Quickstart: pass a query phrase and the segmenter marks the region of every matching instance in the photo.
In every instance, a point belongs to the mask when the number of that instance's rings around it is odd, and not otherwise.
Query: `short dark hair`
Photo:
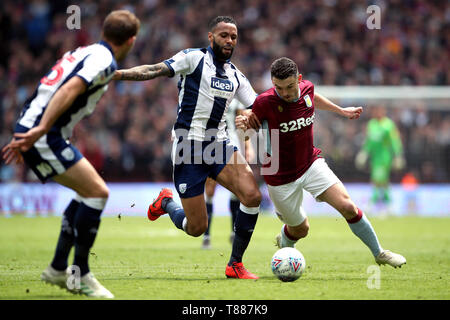
[[[102,30],[105,40],[109,41],[113,44],[119,46],[121,45],[130,38],[134,36],[138,33],[140,26],[140,21],[134,14],[127,10],[115,10],[108,14],[104,21]]]
[[[208,30],[211,31],[221,22],[229,23],[233,24],[237,26],[236,22],[235,21],[232,17],[228,16],[217,16],[210,21],[208,25]]]
[[[298,68],[296,63],[292,60],[286,57],[282,57],[282,58],[277,59],[272,63],[271,68],[271,75],[272,79],[274,77],[278,79],[283,80],[287,78],[292,76],[297,77],[298,73]]]

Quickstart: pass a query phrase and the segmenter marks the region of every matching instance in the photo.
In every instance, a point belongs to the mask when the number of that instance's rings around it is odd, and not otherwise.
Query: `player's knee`
[[[341,205],[340,212],[346,219],[350,219],[356,217],[358,214],[358,209],[356,205],[350,200],[346,200],[348,201],[344,201]]]
[[[194,219],[188,220],[187,231],[188,234],[194,237],[198,237],[202,235],[207,230],[208,224],[208,219],[207,217],[203,219]]]
[[[99,198],[105,198],[105,199],[109,198],[109,189],[106,185],[102,185],[97,188],[96,189],[93,193],[92,197]]]
[[[259,190],[257,189],[246,193],[241,200],[241,202],[244,206],[249,207],[257,207],[259,206],[261,202],[262,196]]]
[[[100,196],[98,197],[105,198],[109,198],[109,194],[110,192],[108,187],[106,186],[105,186],[99,190]]]
[[[198,237],[202,235],[206,231],[207,227],[207,221],[206,223],[198,224],[190,226],[189,227],[189,235],[193,236],[194,237]]]
[[[106,199],[109,198],[109,188],[104,183],[102,184],[98,184],[92,187],[81,190],[78,191],[78,195],[79,193],[82,197],[89,198],[102,198]]]

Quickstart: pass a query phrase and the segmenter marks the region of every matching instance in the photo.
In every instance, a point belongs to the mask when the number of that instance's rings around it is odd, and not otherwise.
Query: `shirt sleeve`
[[[117,68],[115,61],[110,51],[105,48],[100,48],[102,49],[96,50],[87,56],[84,61],[82,68],[75,74],[86,82],[88,86],[94,83],[98,80],[104,81],[105,78],[112,78],[114,73]]]
[[[250,108],[253,104],[257,96],[257,94],[254,90],[247,78],[238,70],[236,70],[236,76],[238,80],[239,84],[239,86],[236,92],[235,96],[239,102],[243,104],[245,108]]]
[[[398,129],[393,121],[391,121],[391,127],[390,125],[389,135],[391,142],[392,147],[394,155],[397,156],[402,154],[403,152],[403,147],[402,143]]]
[[[194,63],[200,59],[203,55],[201,51],[197,49],[187,49],[181,51],[176,54],[171,58],[164,61],[164,63],[168,66],[172,73],[171,76],[172,78],[176,74],[189,74],[193,72],[193,65],[197,65]]]

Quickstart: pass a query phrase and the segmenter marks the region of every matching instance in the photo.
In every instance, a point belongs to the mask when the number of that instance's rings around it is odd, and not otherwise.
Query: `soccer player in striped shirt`
[[[306,213],[302,207],[303,191],[308,191],[318,201],[325,201],[338,211],[346,220],[351,230],[370,250],[378,264],[387,264],[398,268],[407,261],[403,256],[382,248],[375,232],[370,222],[360,209],[354,204],[342,183],[328,166],[325,161],[320,155],[321,150],[315,147],[313,141],[313,125],[315,117],[315,107],[324,110],[334,112],[349,119],[358,119],[362,111],[362,107],[352,107],[342,108],[321,95],[314,92],[314,85],[309,81],[303,80],[294,61],[284,57],[274,61],[271,67],[271,76],[274,86],[258,96],[253,105],[252,110],[245,111],[246,114],[236,117],[236,126],[244,130],[248,128],[258,129],[261,125],[272,132],[276,132],[278,136],[278,149],[273,146],[268,148],[267,153],[270,161],[264,166],[269,167],[271,162],[279,160],[279,171],[269,174],[262,172],[266,184],[277,215],[284,224],[276,240],[278,247],[294,247],[298,240],[307,236],[309,229],[309,225]]]
[[[16,125],[13,140],[2,149],[4,161],[8,164],[14,161],[20,163],[24,161],[43,183],[50,179],[75,191],[76,195],[63,214],[61,230],[53,260],[41,275],[41,280],[76,293],[80,293],[91,297],[114,298],[113,294],[101,285],[90,271],[88,263],[89,252],[95,240],[99,227],[101,214],[106,204],[109,194],[106,184],[94,168],[69,141],[74,126],[81,120],[93,112],[99,99],[105,93],[117,67],[116,61],[124,59],[133,46],[140,26],[140,21],[134,14],[125,10],[112,11],[105,19],[102,30],[102,41],[67,52],[40,81],[33,95],[26,101]],[[68,268],[67,260],[73,246],[75,250],[73,266]],[[68,284],[69,274],[75,272],[71,278]]]
[[[181,206],[174,202],[172,190],[164,188],[154,202],[149,207],[148,214],[149,220],[155,220],[164,214],[168,213],[175,226],[192,236],[197,237],[203,234],[207,229],[208,219],[204,195],[204,188],[207,177],[212,178],[236,195],[240,201],[240,205],[235,224],[235,235],[230,259],[225,272],[227,277],[235,278],[254,279],[258,277],[245,269],[242,263],[242,256],[248,245],[257,221],[261,199],[261,194],[250,167],[236,147],[229,140],[226,129],[226,113],[230,103],[235,98],[247,108],[251,106],[257,95],[247,79],[230,60],[237,42],[238,34],[236,23],[231,17],[219,16],[209,22],[208,40],[210,44],[208,48],[187,49],[160,63],[116,71],[114,79],[142,81],[164,76],[171,77],[179,75],[178,115],[174,128],[174,138],[172,154],[174,185],[181,199]]]

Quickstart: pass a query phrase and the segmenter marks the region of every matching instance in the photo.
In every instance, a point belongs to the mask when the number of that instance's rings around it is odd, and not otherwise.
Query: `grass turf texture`
[[[164,217],[155,222],[139,217],[128,217],[122,213],[121,218],[106,217],[102,219],[98,236],[90,257],[91,270],[103,285],[113,293],[117,299],[229,300],[328,299],[449,299],[450,240],[449,236],[450,218],[423,218],[415,217],[379,219],[371,219],[383,247],[402,254],[407,258],[407,264],[398,270],[385,265],[380,267],[380,289],[368,289],[367,282],[374,272],[367,273],[368,267],[376,264],[369,250],[351,231],[342,218],[310,217],[311,228],[308,237],[298,243],[297,247],[305,256],[307,267],[302,277],[293,283],[283,283],[273,276],[270,266],[271,258],[276,249],[272,241],[282,225],[279,220],[270,215],[260,215],[252,240],[244,257],[244,265],[252,272],[260,276],[259,280],[245,280],[227,279],[223,273],[231,251],[229,240],[230,217],[214,217],[211,232],[211,250],[201,250],[201,238],[193,238],[174,228],[169,218]],[[0,299],[90,299],[85,297],[71,294],[63,290],[40,282],[40,274],[52,259],[60,227],[61,217],[37,218],[14,217],[10,218],[0,218]]]

